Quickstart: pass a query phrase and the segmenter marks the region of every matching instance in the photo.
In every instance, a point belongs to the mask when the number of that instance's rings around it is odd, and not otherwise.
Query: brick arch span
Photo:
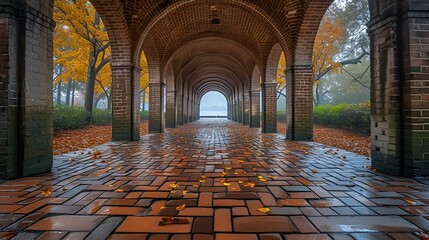
[[[287,49],[287,40],[278,25],[277,21],[261,8],[262,3],[245,2],[236,0],[230,1],[209,1],[202,4],[201,1],[190,0],[176,2],[167,6],[160,11],[149,21],[143,16],[139,21],[148,23],[140,24],[139,39],[136,46],[137,52],[144,48],[158,48],[160,59],[163,59],[164,53],[180,48],[184,40],[198,33],[209,33],[209,35],[222,37],[223,35],[234,36],[234,40],[248,46],[253,46],[252,51],[258,53],[262,57],[272,43],[278,42],[282,45],[284,49]],[[213,13],[211,9],[212,4],[217,9],[222,24],[216,25],[209,20]],[[157,45],[147,44],[155,41],[150,41],[150,39],[157,39]],[[184,22],[184,16],[188,16]],[[139,59],[137,55],[135,59]]]
[[[216,37],[209,37],[205,38],[200,38],[186,44],[169,56],[169,58],[166,63],[166,67],[174,62],[175,68],[182,72],[186,65],[190,65],[197,57],[200,61],[204,55],[207,59],[222,56],[225,58],[233,61],[235,65],[239,66],[247,72],[250,72],[255,64],[261,65],[262,64],[255,53],[251,52],[248,48],[235,41],[228,39]],[[221,63],[221,59],[217,58]]]
[[[112,67],[128,66],[132,64],[132,46],[131,37],[128,26],[123,9],[123,6],[120,0],[90,0],[91,4],[93,5],[97,12],[100,16],[106,28],[109,38],[111,45]],[[138,63],[133,66],[139,66]]]

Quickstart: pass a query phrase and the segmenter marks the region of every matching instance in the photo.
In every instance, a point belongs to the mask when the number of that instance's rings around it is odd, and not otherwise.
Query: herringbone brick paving
[[[0,238],[7,239],[209,239],[418,239],[419,233],[429,231],[429,185],[425,182],[382,174],[371,168],[370,162],[366,157],[316,144],[289,142],[281,134],[261,134],[259,129],[253,129],[225,120],[203,120],[175,129],[169,129],[167,133],[146,135],[138,143],[109,143],[95,149],[72,153],[56,157],[52,173],[1,182],[0,189]],[[191,224],[158,226],[162,216],[175,216],[188,219]]]

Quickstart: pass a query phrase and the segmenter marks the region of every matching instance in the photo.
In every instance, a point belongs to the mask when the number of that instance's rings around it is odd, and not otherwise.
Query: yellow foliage
[[[334,57],[338,50],[336,46],[336,43],[344,38],[344,30],[342,22],[338,19],[329,18],[325,18],[322,22],[315,40],[313,55],[314,75],[316,76],[325,71],[329,67],[331,67],[331,71],[335,72],[339,72],[342,66],[339,62],[335,61]]]
[[[342,22],[338,19],[328,18],[324,18],[321,24],[320,28],[316,37],[314,46],[312,63],[314,68],[314,76],[316,76],[323,72],[330,66],[332,72],[340,72],[342,68],[341,63],[335,61],[334,57],[338,50],[335,44],[345,38],[345,33]],[[282,53],[279,62],[278,67],[277,78],[277,82],[280,89],[284,87],[286,83],[286,77],[284,71],[287,67],[284,53]],[[317,85],[321,82],[315,80],[314,84]]]

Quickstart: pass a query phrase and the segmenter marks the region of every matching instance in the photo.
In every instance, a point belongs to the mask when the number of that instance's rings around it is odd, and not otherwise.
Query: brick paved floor
[[[139,143],[111,143],[98,147],[99,153],[94,150],[67,154],[55,158],[55,167],[51,173],[0,183],[0,239],[106,239],[172,239],[177,240],[198,239],[259,239],[263,240],[278,239],[418,239],[418,233],[429,231],[429,185],[409,179],[385,175],[371,169],[369,160],[365,157],[320,145],[289,142],[280,134],[262,134],[257,130],[222,120],[203,120],[196,123],[170,130],[165,134],[144,136]],[[175,216],[188,219],[190,224],[158,226],[162,216]]]

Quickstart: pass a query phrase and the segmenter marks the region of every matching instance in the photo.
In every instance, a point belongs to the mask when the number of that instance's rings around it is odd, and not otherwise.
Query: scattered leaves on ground
[[[99,126],[89,125],[82,129],[67,130],[63,130],[55,131],[53,137],[54,155],[58,155],[66,153],[71,152],[82,150],[86,148],[90,148],[96,146],[112,141],[112,126]],[[143,135],[147,134],[148,124],[147,120],[141,123],[141,130],[140,134]],[[93,155],[92,158],[96,159]],[[100,155],[94,155],[97,157]]]
[[[322,144],[342,149],[362,155],[369,156],[371,147],[371,138],[369,134],[363,131],[351,130],[322,126],[318,125],[314,125],[314,141]],[[286,133],[286,123],[278,123],[278,133]]]

